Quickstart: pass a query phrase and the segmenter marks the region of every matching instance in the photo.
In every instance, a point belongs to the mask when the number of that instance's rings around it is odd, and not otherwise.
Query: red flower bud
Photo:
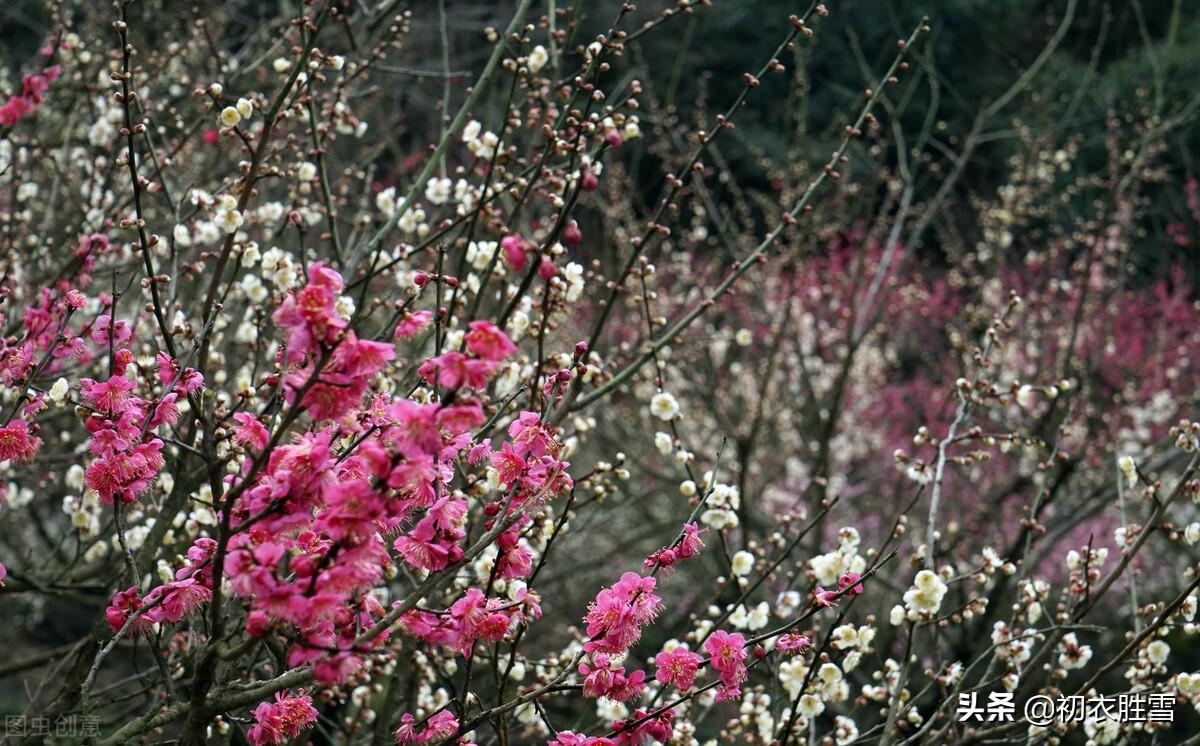
[[[575,246],[579,245],[582,241],[583,236],[576,221],[571,220],[564,229],[562,233],[562,238],[564,242],[570,245]]]

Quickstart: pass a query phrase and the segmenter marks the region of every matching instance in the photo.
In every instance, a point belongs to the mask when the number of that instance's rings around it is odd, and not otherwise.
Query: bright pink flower
[[[7,576],[8,572],[6,568],[3,563],[0,563],[0,587],[4,587],[4,582]]]
[[[623,666],[614,678],[613,684],[604,696],[611,700],[624,702],[636,700],[644,690],[646,675],[644,670],[638,669],[626,675]]]
[[[844,590],[850,587],[850,590],[846,591],[846,595],[858,595],[864,592],[864,586],[859,582],[861,575],[856,572],[847,572],[839,577],[839,590]]]
[[[304,391],[302,404],[310,416],[317,420],[330,420],[339,419],[361,404],[370,384],[370,379],[383,368],[387,361],[394,357],[394,350],[390,344],[357,339],[353,332],[347,332],[335,349],[331,358],[313,382],[315,373],[311,366],[296,369],[285,376],[285,398],[290,405]]]
[[[628,675],[623,666],[614,666],[609,655],[604,653],[597,653],[592,656],[591,663],[585,662],[580,663],[577,670],[585,677],[582,689],[584,696],[592,698],[604,697],[616,701],[627,701],[637,698],[644,689],[645,672],[639,669]]]
[[[652,577],[645,577],[627,571],[617,583],[610,587],[602,589],[591,604],[585,618],[587,625],[587,633],[592,639],[584,645],[587,652],[623,653],[640,638],[642,627],[652,622],[661,608],[661,599],[655,593],[656,580]]]
[[[419,375],[427,381],[447,390],[454,390],[464,386],[478,390],[483,389],[497,366],[493,361],[470,358],[459,351],[448,351],[439,356],[427,359],[418,369]]]
[[[121,375],[114,375],[102,383],[89,378],[82,378],[80,388],[85,402],[99,412],[109,414],[118,414],[128,411],[135,403],[129,395],[137,383]]]
[[[432,312],[425,310],[411,312],[405,311],[402,317],[395,327],[394,336],[395,340],[409,340],[429,324],[432,319]]]
[[[47,68],[41,73],[23,76],[22,96],[35,105],[41,102],[44,94],[52,82],[58,78],[61,73],[61,66],[55,65]]]
[[[341,275],[320,262],[314,262],[308,268],[308,283],[303,289],[290,291],[271,317],[279,327],[288,331],[288,349],[298,354],[317,352],[321,346],[332,344],[347,322],[336,313],[335,304],[343,286]]]
[[[642,746],[652,741],[669,742],[673,734],[673,709],[667,709],[643,721],[650,713],[643,708],[639,708],[626,720],[617,720],[612,722],[612,728],[618,735],[618,743],[624,746]],[[631,723],[627,728],[626,722]]]
[[[285,696],[285,692],[276,692],[275,702],[264,702],[259,704],[252,713],[256,723],[247,732],[247,739],[253,746],[278,745],[298,736],[307,725],[316,721],[318,714],[309,695]]]
[[[238,412],[233,414],[233,418],[238,424],[234,429],[234,437],[237,442],[260,451],[266,448],[270,439],[267,429],[254,415],[246,412]]]
[[[33,111],[34,107],[32,103],[27,99],[21,96],[13,95],[7,102],[0,106],[0,125],[11,127],[15,125],[20,119],[26,116]]]
[[[462,557],[462,549],[458,542],[466,534],[458,529],[440,530],[432,517],[427,515],[409,532],[397,538],[394,543],[395,548],[407,562],[417,568],[432,571],[442,570]]]
[[[161,595],[162,600],[153,611],[159,613],[155,615],[154,621],[179,622],[196,608],[210,600],[212,591],[196,579],[188,577],[154,589],[147,597],[147,602],[155,600]]]
[[[391,344],[359,339],[349,335],[335,350],[332,363],[340,374],[353,377],[365,377],[372,376],[382,370],[388,361],[395,358],[395,349]]]
[[[105,612],[105,617],[114,634],[120,631],[128,621],[131,615],[135,614],[143,605],[143,601],[139,596],[137,586],[132,586],[115,594]],[[149,617],[151,612],[144,612],[135,619],[131,626],[130,631],[134,635],[147,632],[150,628],[153,620]]]
[[[416,723],[411,713],[405,713],[401,719],[401,724],[394,734],[397,744],[410,744],[441,743],[458,731],[459,724],[457,718],[450,710],[443,709],[433,714],[422,723]]]
[[[606,737],[592,737],[567,730],[559,732],[554,739],[547,742],[547,746],[615,746],[615,742]]]
[[[526,577],[531,570],[532,562],[532,556],[527,548],[520,543],[518,527],[525,524],[519,524],[499,535],[497,542],[498,554],[496,558],[495,570],[498,576],[508,580]]]
[[[696,523],[688,523],[683,526],[682,536],[677,545],[676,549],[680,558],[686,559],[697,555],[704,544],[700,537],[704,529],[700,529]]]
[[[248,613],[245,625],[246,633],[252,637],[263,637],[270,628],[270,618],[266,613],[260,610],[253,610]]]
[[[110,343],[120,345],[132,338],[133,332],[128,322],[123,319],[118,319],[116,323],[112,324],[110,314],[101,314],[92,327],[90,338],[99,346],[106,349]]]
[[[149,421],[149,429],[154,429],[163,424],[174,425],[178,420],[180,413],[176,402],[179,396],[176,392],[170,392],[163,396],[162,400],[155,406],[154,412]]]
[[[746,679],[747,673],[745,662],[745,640],[741,634],[716,630],[705,640],[704,649],[710,656],[710,664],[718,673],[718,677],[721,683],[717,696],[717,700],[724,700],[740,696],[740,683]]]
[[[822,607],[834,607],[839,597],[837,592],[826,589],[822,587],[818,587],[814,589],[813,594],[815,604]]]
[[[777,639],[774,648],[779,651],[790,654],[799,653],[806,651],[811,647],[811,638],[794,632],[789,632],[782,635]]]
[[[671,547],[665,547],[657,550],[646,558],[643,563],[644,569],[651,569],[657,567],[667,568],[672,566],[680,559],[686,559],[697,555],[704,545],[699,536],[702,530],[694,523],[686,523],[683,528],[678,542]]]
[[[451,405],[439,408],[435,418],[438,426],[451,433],[465,433],[483,424],[486,420],[483,410],[478,401],[474,399],[467,399]]]
[[[442,710],[428,717],[424,733],[425,740],[432,741],[446,739],[458,730],[458,720],[450,710]]]
[[[22,419],[15,419],[5,426],[0,428],[0,461],[28,462],[33,458],[42,443],[41,439],[31,434],[29,424]]]
[[[479,465],[491,454],[491,439],[486,437],[483,441],[471,447],[466,460],[472,465]]]
[[[404,713],[401,718],[399,727],[394,731],[393,736],[398,744],[419,743],[420,732],[417,728],[416,720],[411,713]]]
[[[68,307],[74,310],[80,310],[86,303],[86,299],[84,295],[76,289],[71,289],[66,295],[65,299]]]
[[[501,246],[506,260],[513,269],[517,271],[522,271],[527,258],[527,245],[525,239],[516,234],[503,237],[501,241]]]
[[[664,650],[655,657],[656,672],[655,677],[658,682],[665,684],[670,684],[681,690],[687,690],[692,686],[699,667],[702,661],[701,656],[688,650],[682,646],[678,646],[669,651]]]
[[[523,458],[513,449],[512,444],[505,442],[500,451],[493,452],[491,458],[492,465],[497,471],[500,482],[504,484],[514,484],[524,473],[526,464]]]
[[[593,658],[593,663],[581,662],[576,670],[585,677],[582,687],[582,692],[585,697],[598,698],[605,696],[612,685],[614,673],[609,664],[610,660],[606,654],[596,654]]]
[[[203,388],[203,376],[190,367],[182,368],[179,362],[165,353],[161,352],[155,357],[160,379],[165,386],[171,386],[174,382],[176,390],[181,394],[187,395]]]
[[[504,332],[488,321],[471,321],[469,325],[470,330],[465,337],[468,351],[480,358],[491,361],[501,361],[516,352],[516,347]]]

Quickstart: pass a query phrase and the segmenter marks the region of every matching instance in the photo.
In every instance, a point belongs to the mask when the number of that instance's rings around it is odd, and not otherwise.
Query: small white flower
[[[748,623],[748,614],[744,605],[739,604],[730,615],[728,619],[730,625],[738,629],[745,629]]]
[[[235,233],[242,224],[244,220],[243,214],[233,208],[222,208],[218,212],[215,218],[216,224],[227,234]]]
[[[1059,663],[1064,669],[1073,670],[1084,668],[1092,657],[1092,649],[1087,645],[1081,645],[1074,633],[1069,633],[1063,636],[1061,645],[1062,651],[1059,657]]]
[[[1180,613],[1186,621],[1190,623],[1194,620],[1198,605],[1198,600],[1196,594],[1190,594],[1184,601],[1180,608]]]
[[[61,404],[66,398],[70,389],[69,384],[66,378],[60,377],[51,387],[48,393],[49,400],[57,404]]]
[[[731,563],[731,570],[734,575],[739,577],[747,575],[752,571],[755,561],[754,554],[744,550],[736,553],[733,557]]]
[[[673,448],[673,440],[671,434],[660,431],[655,433],[655,446],[658,451],[665,455],[670,453]]]
[[[397,206],[395,197],[396,193],[395,187],[389,187],[381,191],[376,195],[375,200],[376,208],[383,214],[385,218],[390,218],[395,214]]]
[[[66,485],[76,490],[82,489],[85,482],[85,470],[80,464],[74,464],[68,468],[64,480]]]
[[[475,141],[479,136],[482,130],[482,126],[481,123],[475,120],[471,120],[464,127],[462,135],[462,140],[469,143]]]
[[[1135,462],[1129,455],[1123,455],[1118,458],[1117,464],[1120,471],[1125,478],[1131,488],[1137,484],[1138,479]]]
[[[747,621],[746,628],[751,631],[756,631],[765,628],[769,622],[770,612],[770,606],[765,602],[761,602],[750,611]]]
[[[923,616],[930,617],[937,613],[943,598],[947,590],[947,586],[938,575],[929,570],[923,570],[916,574],[913,588],[905,592],[903,599],[908,612],[908,618],[914,620]]]
[[[431,178],[426,186],[425,196],[432,204],[439,205],[444,204],[449,201],[453,188],[453,182],[448,178]]]
[[[775,605],[775,613],[782,617],[790,617],[799,609],[801,602],[801,594],[797,591],[784,591],[777,597]]]
[[[287,71],[291,66],[291,60],[281,57],[275,59],[271,65],[276,72],[281,74]]]
[[[1069,550],[1065,558],[1065,562],[1068,569],[1074,570],[1079,568],[1081,561],[1081,555],[1075,550]]]
[[[544,46],[538,45],[530,52],[527,64],[530,72],[536,74],[548,63],[549,56]]]
[[[834,685],[841,681],[843,677],[841,669],[835,664],[830,661],[821,665],[818,670],[817,676],[827,685]]]
[[[1036,390],[1031,386],[1027,384],[1020,387],[1016,396],[1017,401],[1020,406],[1025,409],[1030,409],[1036,401]]]
[[[297,171],[297,177],[302,181],[306,182],[314,180],[318,173],[317,166],[311,162],[305,161],[299,164]]]
[[[680,407],[674,396],[666,392],[659,392],[651,399],[651,411],[653,415],[665,421],[669,421],[675,418],[680,412]]]
[[[857,629],[852,624],[842,624],[833,631],[832,645],[839,650],[844,650],[851,649],[857,646],[859,641]]]
[[[236,104],[236,110],[242,119],[249,119],[253,113],[253,106],[251,102],[244,98],[239,98]]]
[[[219,123],[225,127],[231,127],[235,126],[240,122],[242,118],[238,110],[231,106],[226,106],[220,113],[218,119]]]
[[[835,723],[834,738],[837,746],[845,746],[858,740],[859,736],[859,731],[854,720],[844,716],[835,716]]]
[[[1200,673],[1181,673],[1176,678],[1176,685],[1180,693],[1193,700],[1200,698]]]
[[[1166,661],[1170,652],[1169,645],[1161,640],[1155,640],[1146,647],[1146,654],[1151,663],[1158,665],[1163,665]]]
[[[804,694],[799,700],[797,708],[801,715],[808,719],[811,719],[819,715],[824,711],[825,707],[824,703],[816,695],[810,694]]]
[[[259,261],[261,257],[257,243],[251,242],[244,247],[241,255],[240,262],[241,266],[248,269],[254,267]]]

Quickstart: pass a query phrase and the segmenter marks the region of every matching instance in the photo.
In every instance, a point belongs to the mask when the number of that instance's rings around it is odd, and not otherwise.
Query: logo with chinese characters
[[[1045,695],[1034,695],[1024,702],[1018,717],[1014,694],[1010,692],[989,692],[983,702],[978,692],[959,693],[956,715],[957,722],[1011,722],[1022,720],[1034,726],[1048,726],[1055,723],[1069,724],[1108,720],[1124,723],[1168,724],[1174,721],[1175,694],[1138,692],[1094,696],[1064,695],[1055,698]]]

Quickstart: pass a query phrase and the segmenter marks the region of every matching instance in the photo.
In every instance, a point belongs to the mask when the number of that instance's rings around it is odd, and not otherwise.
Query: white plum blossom
[[[218,119],[219,123],[224,127],[231,128],[235,126],[241,121],[242,117],[237,108],[230,106],[226,106],[220,113]]]
[[[424,193],[429,202],[435,205],[442,205],[449,201],[453,187],[451,179],[447,178],[435,178],[430,179],[427,183]]]
[[[660,391],[654,395],[651,401],[651,411],[654,416],[662,420],[667,421],[673,420],[680,412],[680,406],[674,396],[668,392]]]
[[[930,570],[921,570],[915,577],[913,587],[904,594],[903,598],[908,618],[913,621],[920,619],[927,619],[937,614],[947,590],[947,586],[937,574]]]
[[[531,51],[527,59],[527,65],[530,72],[536,74],[542,70],[549,60],[549,54],[543,45],[537,45]]]

